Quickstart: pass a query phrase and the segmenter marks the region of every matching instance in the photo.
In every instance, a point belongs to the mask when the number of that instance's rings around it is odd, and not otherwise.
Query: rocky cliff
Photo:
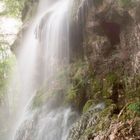
[[[97,0],[75,0],[73,6],[71,15],[70,32],[70,63],[64,71],[60,70],[59,78],[53,83],[58,83],[55,88],[49,90],[50,94],[46,96],[45,91],[47,87],[42,87],[37,93],[33,103],[33,108],[42,107],[48,100],[55,100],[53,107],[56,108],[59,106],[66,106],[71,105],[73,110],[76,110],[81,116],[73,126],[70,131],[68,140],[140,140],[140,72],[140,32],[140,4],[139,0]],[[63,80],[66,74],[71,84],[64,89],[64,82]],[[26,17],[24,12],[24,18]]]
[[[69,138],[71,140],[93,140],[91,139],[100,140],[110,140],[133,139],[140,139],[140,120],[139,116],[140,110],[140,97],[139,90],[140,86],[139,75],[139,59],[140,47],[139,49],[140,41],[140,20],[139,16],[140,12],[140,1],[122,0],[115,1],[113,0],[84,0],[82,1],[75,1],[74,5],[73,20],[78,26],[81,30],[80,31],[82,36],[80,36],[81,40],[80,46],[75,46],[81,48],[82,52],[82,61],[86,61],[88,70],[85,70],[85,78],[81,79],[85,81],[84,89],[84,93],[83,112],[86,107],[86,113],[82,113],[81,119],[75,124],[71,130]],[[93,104],[98,103],[103,101],[105,104],[105,108],[101,111],[99,111],[97,117],[92,112]]]

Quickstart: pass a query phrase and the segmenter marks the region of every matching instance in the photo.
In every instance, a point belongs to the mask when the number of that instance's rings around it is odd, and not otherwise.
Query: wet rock
[[[71,129],[69,133],[69,135],[67,140],[84,140],[85,138],[84,139],[82,138],[86,130],[86,129],[90,128],[95,125],[96,125],[99,120],[100,119],[98,114],[99,114],[100,111],[104,108],[104,104],[99,104],[99,105],[91,107],[91,109],[80,118],[79,121],[76,122]]]

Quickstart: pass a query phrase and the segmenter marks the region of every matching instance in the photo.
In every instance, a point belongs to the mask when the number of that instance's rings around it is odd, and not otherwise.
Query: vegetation
[[[114,104],[117,106],[116,110],[121,110],[126,103],[133,101],[137,102],[138,100],[139,102],[139,86],[136,87],[136,85],[139,85],[139,77],[138,77],[134,79],[126,76],[120,76],[120,74],[113,73],[113,72],[109,73],[101,79],[100,77],[94,75],[94,71],[90,69],[89,65],[86,61],[78,60],[75,62],[70,64],[67,69],[65,67],[65,70],[60,70],[60,75],[58,72],[58,79],[54,82],[56,86],[53,86],[53,88],[47,88],[47,86],[43,87],[42,91],[38,91],[36,98],[35,96],[34,105],[39,107],[42,103],[42,105],[53,97],[56,98],[58,94],[62,96],[63,96],[64,100],[65,101],[61,100],[61,103],[67,105],[65,104],[70,104],[72,105],[74,109],[78,110],[82,113],[83,113],[87,112],[89,108],[93,105],[101,102],[103,100],[106,105],[107,106],[111,106],[109,105]],[[138,105],[133,104],[130,108],[136,111],[137,110],[138,112]],[[65,78],[66,74],[69,75],[69,80],[70,84],[68,85],[65,83],[66,79]],[[137,82],[137,84],[133,84]]]
[[[15,17],[21,17],[21,13],[24,6],[24,4],[25,0],[2,0],[2,2],[4,2],[6,6],[5,11],[0,15],[4,14],[3,15]]]
[[[126,8],[130,8],[136,6],[136,1],[134,0],[119,0],[120,3],[122,7]]]
[[[7,92],[7,83],[9,80],[9,73],[11,73],[15,59],[14,56],[10,56],[6,58],[5,59],[0,61],[0,97],[1,101],[4,97],[4,96]]]
[[[140,102],[134,102],[136,103],[132,103],[128,106],[128,110],[129,109],[139,114],[140,114]]]
[[[2,4],[2,9],[0,9],[0,139],[3,140],[7,140],[8,138],[8,137],[7,133],[9,132],[11,124],[12,116],[12,112],[14,109],[13,107],[11,110],[11,107],[8,101],[8,94],[7,94],[10,89],[9,90],[8,84],[10,80],[11,76],[12,71],[13,72],[16,60],[14,54],[11,52],[10,47],[14,40],[16,32],[15,26],[16,20],[16,19],[20,20],[19,19],[21,16],[21,6],[18,0],[2,0],[0,3],[1,4]],[[14,21],[14,25],[12,27],[12,25]],[[1,8],[1,5],[0,6]]]
[[[95,100],[88,100],[84,106],[83,109],[83,113],[87,112],[92,105],[93,105],[94,101]]]
[[[11,31],[7,31],[3,25],[2,18],[5,18],[6,21],[8,15],[9,16],[17,16],[15,12],[17,12],[18,13],[17,9],[20,10],[19,9],[19,6],[16,10],[16,8],[13,6],[17,6],[18,5],[16,5],[18,1],[13,1],[3,0],[4,1],[1,1],[5,3],[5,9],[6,10],[2,11],[3,15],[0,15],[0,22],[1,20],[0,24],[2,24],[0,28],[0,58],[0,100],[2,100],[2,99],[6,93],[7,92],[6,89],[7,83],[9,79],[9,75],[13,69],[13,68],[15,61],[15,57],[12,53],[10,49],[10,46],[13,41],[11,40],[14,38],[15,34]],[[13,12],[12,10],[13,7]]]
[[[5,46],[2,44],[0,44],[0,139],[5,140],[7,136],[7,133],[9,129],[9,124],[12,122],[9,122],[10,116],[9,107],[9,103],[7,101],[8,98],[7,95],[9,89],[8,87],[8,83],[10,79],[10,74],[13,70],[14,62],[15,64],[15,59],[14,55],[12,55],[9,51],[9,46]],[[9,117],[8,119],[7,117],[7,113]]]

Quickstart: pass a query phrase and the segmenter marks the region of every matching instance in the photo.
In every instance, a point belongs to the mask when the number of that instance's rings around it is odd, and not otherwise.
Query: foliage
[[[17,81],[17,85],[13,89],[9,87],[9,80],[10,80],[12,75],[11,74],[15,68],[15,64],[16,60],[10,49],[10,46],[14,40],[15,35],[16,31],[16,26],[13,24],[12,23],[13,19],[18,18],[21,16],[21,10],[22,4],[20,4],[24,1],[14,0],[2,0],[3,8],[0,13],[0,32],[1,30],[0,37],[0,127],[0,139],[2,140],[6,140],[8,139],[8,135],[7,134],[10,130],[12,128],[10,128],[12,121],[11,121],[13,117],[15,106],[16,103],[15,102],[17,97],[12,97],[10,104],[7,99],[9,97],[7,93],[9,93],[9,91],[15,95],[17,94],[18,86],[19,83]],[[11,26],[14,28],[9,28],[7,27]],[[9,21],[12,20],[11,22],[6,22]],[[11,105],[12,103],[13,105],[13,106]],[[4,18],[4,22],[3,20]]]
[[[54,80],[52,77],[51,81],[49,78],[43,85],[42,84],[40,88],[36,93],[35,97],[33,99],[32,105],[32,109],[35,109],[42,106],[48,102],[53,99],[58,101],[58,100],[60,97],[62,101],[64,94],[66,94],[66,89],[68,93],[68,89],[70,90],[70,88],[68,88],[67,90],[68,85],[66,77],[67,77],[68,71],[67,67],[65,66],[63,67],[58,68]],[[68,96],[69,100],[72,100],[69,98],[71,98],[73,97],[69,97]],[[63,101],[60,102],[63,103]]]
[[[136,103],[132,103],[128,106],[128,110],[129,109],[133,111],[138,113],[139,115],[140,113],[140,102],[134,102]]]
[[[6,12],[5,13],[10,16],[19,17],[21,17],[21,12],[23,8],[25,0],[3,0],[3,1],[6,5],[6,11],[5,9]]]
[[[83,113],[87,112],[89,108],[93,105],[94,101],[92,100],[88,100],[84,106],[83,109]]]
[[[128,8],[126,7],[130,7],[134,6],[134,1],[132,0],[121,0],[119,1],[122,6]]]
[[[139,75],[135,75],[135,77],[126,77],[125,75],[123,82],[124,80],[125,90],[125,97],[129,102],[136,101],[137,99],[137,102],[140,98],[140,93],[139,95],[140,91],[140,85],[139,87],[140,83],[140,76]]]
[[[88,76],[87,74],[88,70],[86,63],[80,61],[74,65],[77,65],[75,66],[76,68],[75,75],[74,73],[73,79],[75,83],[76,86],[79,87],[77,86],[82,86],[82,87],[86,84]]]
[[[43,104],[45,99],[46,99],[45,95],[41,90],[37,92],[36,95],[33,100],[32,107],[33,109],[39,107]]]
[[[79,60],[78,59],[75,63],[71,64],[70,68],[69,72],[70,70],[70,78],[71,84],[68,88],[67,92],[66,101],[70,103],[77,108],[82,111],[82,109],[85,103],[86,93],[86,91],[85,91],[87,87],[88,81],[89,83],[88,65],[85,61]]]
[[[73,84],[69,89],[68,87],[67,96],[67,100],[68,102],[72,102],[76,100],[77,96],[77,89],[73,87]]]
[[[0,139],[5,140],[6,140],[8,136],[7,137],[7,132],[8,132],[10,128],[9,126],[11,122],[10,121],[11,118],[9,110],[10,109],[9,106],[8,102],[6,102],[7,93],[9,89],[8,88],[8,83],[10,79],[10,73],[12,72],[16,61],[15,60],[15,56],[11,54],[9,54],[9,48],[10,50],[9,46],[3,46],[1,43],[0,48],[0,122],[1,126],[0,131]],[[10,117],[7,118],[7,113]]]
[[[6,93],[7,91],[7,83],[10,77],[9,76],[10,72],[13,70],[13,66],[15,62],[15,57],[12,55],[8,55],[7,52],[8,54],[8,49],[10,48],[6,48],[2,49],[0,46],[0,58],[1,56],[0,63],[0,99],[2,99]]]
[[[94,0],[94,5],[96,5],[97,6],[102,4],[103,2],[103,0]]]
[[[104,98],[109,98],[112,94],[113,85],[117,82],[117,75],[113,73],[109,73],[105,78],[104,80],[103,78],[103,94]]]

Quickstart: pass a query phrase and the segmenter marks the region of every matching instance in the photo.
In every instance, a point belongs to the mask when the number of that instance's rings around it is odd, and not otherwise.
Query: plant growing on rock
[[[140,102],[134,102],[136,103],[131,103],[128,107],[128,109],[137,113],[140,115]]]

